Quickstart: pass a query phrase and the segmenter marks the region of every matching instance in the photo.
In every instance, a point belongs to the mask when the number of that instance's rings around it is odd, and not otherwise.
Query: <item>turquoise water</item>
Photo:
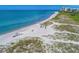
[[[18,29],[22,27],[31,25],[40,21],[44,20],[49,17],[49,16],[55,12],[56,11],[46,10],[0,10],[0,35],[14,30]]]
[[[59,10],[61,10],[59,9],[63,7],[74,8],[79,8],[79,5],[49,5],[51,6],[47,5],[1,5],[0,8],[0,35],[14,30],[18,29],[22,27],[31,25],[38,22],[46,19],[47,18],[56,11]]]

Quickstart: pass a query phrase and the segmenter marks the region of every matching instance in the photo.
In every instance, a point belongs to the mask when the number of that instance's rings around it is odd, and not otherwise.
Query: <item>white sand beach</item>
[[[27,37],[42,37],[43,39],[45,38],[41,36],[44,35],[53,34],[54,30],[50,27],[51,25],[46,28],[47,29],[39,27],[42,26],[40,24],[45,22],[53,18],[57,15],[58,15],[58,12],[56,12],[53,14],[47,19],[43,21],[36,23],[36,24],[25,27],[18,30],[16,30],[12,32],[1,35],[0,36],[0,45],[7,45],[7,44],[20,39]],[[48,40],[45,42],[50,42]],[[46,41],[46,38],[45,39]]]

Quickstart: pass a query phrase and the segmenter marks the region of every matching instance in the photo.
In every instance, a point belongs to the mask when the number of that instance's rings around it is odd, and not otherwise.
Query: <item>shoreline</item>
[[[1,43],[0,45],[2,44],[5,43],[6,45],[7,43],[11,43],[11,41],[13,42],[15,39],[20,39],[26,37],[25,33],[26,34],[26,32],[28,32],[28,30],[32,30],[33,29],[36,28],[37,30],[38,26],[40,26],[40,24],[45,22],[55,17],[55,16],[58,15],[58,11],[55,12],[48,18],[44,20],[39,22],[38,22],[32,25],[31,25],[21,28],[17,30],[15,30],[11,32],[2,35],[0,35],[0,41],[2,41],[2,42],[0,42]],[[18,36],[20,35],[21,37],[17,37],[16,34],[19,33],[19,35]],[[15,35],[16,37],[13,37]],[[23,33],[24,35],[22,36]],[[8,42],[7,41],[8,41]],[[7,42],[7,43],[6,42]]]

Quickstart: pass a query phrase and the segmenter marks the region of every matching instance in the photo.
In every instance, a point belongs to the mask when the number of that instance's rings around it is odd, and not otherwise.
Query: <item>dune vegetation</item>
[[[69,10],[69,9],[66,11],[59,11],[59,14],[55,17],[45,22],[41,23],[40,23],[38,27],[34,27],[34,29],[32,28],[31,33],[29,29],[29,31],[31,34],[26,37],[22,39],[17,42],[14,42],[10,44],[7,48],[6,47],[4,52],[11,53],[48,53],[46,52],[51,53],[79,53],[79,11],[75,10]],[[28,34],[30,33],[25,32]]]
[[[11,46],[6,49],[6,52],[9,53],[23,53],[24,52],[25,53],[26,52],[30,53],[37,52],[41,53],[40,52],[42,53],[45,52],[44,48],[45,48],[42,41],[38,40],[41,38],[37,37],[34,37],[30,38],[25,38],[21,40],[20,39],[17,43],[13,43]]]

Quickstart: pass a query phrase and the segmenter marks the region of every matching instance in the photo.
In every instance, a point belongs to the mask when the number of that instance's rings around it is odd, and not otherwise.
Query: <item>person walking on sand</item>
[[[32,33],[34,31],[32,28]]]

